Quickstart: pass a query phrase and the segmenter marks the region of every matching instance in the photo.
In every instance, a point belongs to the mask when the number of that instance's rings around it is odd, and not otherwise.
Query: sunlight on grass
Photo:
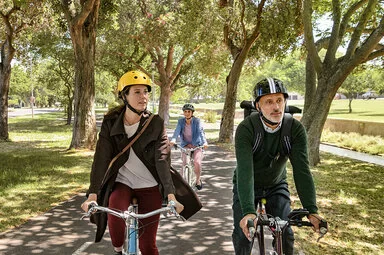
[[[35,216],[66,200],[79,192],[84,192],[88,186],[90,169],[94,151],[85,150],[67,150],[71,140],[71,127],[67,126],[58,114],[48,114],[43,116],[39,115],[33,119],[20,117],[11,119],[9,124],[11,142],[1,142],[0,153],[0,160],[3,164],[0,174],[0,231],[22,224],[31,217]],[[32,132],[31,127],[36,128]]]
[[[306,254],[381,254],[384,249],[384,238],[381,228],[384,217],[384,207],[382,203],[384,191],[383,186],[381,181],[384,177],[384,167],[353,160],[347,159],[326,153],[321,153],[322,163],[312,169],[312,171],[317,189],[317,198],[320,215],[324,217],[329,223],[329,233],[322,239],[320,243],[316,242],[316,234],[305,228],[294,228],[296,241],[295,246]],[[289,178],[288,183],[293,183],[291,166],[289,166],[288,175]],[[293,197],[298,196],[293,184],[290,188]],[[296,199],[294,207],[302,207]]]
[[[375,155],[384,155],[384,138],[379,136],[372,136],[362,135],[355,133],[351,133],[331,132],[328,130],[323,130],[321,138],[322,142],[330,143],[339,147],[347,148],[355,151],[368,153]]]
[[[338,201],[338,202],[350,205],[352,205],[357,203],[357,199],[355,198],[346,196],[344,191],[342,190],[341,189],[339,194]]]

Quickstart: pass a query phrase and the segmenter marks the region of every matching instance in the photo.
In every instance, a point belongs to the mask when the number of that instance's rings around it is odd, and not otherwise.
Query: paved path
[[[384,166],[384,157],[371,155],[345,149],[334,146],[323,144],[320,145],[320,150],[326,152],[327,152],[341,156],[359,160],[379,165]]]

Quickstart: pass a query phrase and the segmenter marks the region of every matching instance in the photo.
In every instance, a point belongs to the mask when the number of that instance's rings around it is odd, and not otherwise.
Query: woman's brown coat
[[[133,148],[138,157],[150,171],[159,184],[161,193],[164,199],[170,194],[175,194],[175,190],[170,173],[170,151],[168,139],[164,126],[164,121],[157,115],[155,115],[145,131],[133,145],[113,163],[108,171],[108,167],[110,162],[131,140],[143,127],[148,119],[150,113],[145,113],[141,119],[138,130],[134,136],[128,139],[124,129],[124,119],[125,107],[121,107],[105,116],[100,131],[93,162],[88,193],[96,193],[98,196],[97,201],[100,206],[108,206],[108,200],[117,176],[118,170],[128,159],[130,150]],[[97,225],[95,242],[99,242],[104,234],[107,224],[107,216],[104,212],[93,216],[91,220]]]

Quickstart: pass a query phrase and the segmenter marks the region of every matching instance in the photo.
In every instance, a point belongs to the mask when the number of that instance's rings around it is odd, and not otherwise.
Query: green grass
[[[58,203],[67,199],[80,191],[85,191],[89,178],[89,171],[93,152],[87,151],[67,151],[71,138],[71,128],[66,126],[61,114],[45,114],[43,115],[35,115],[34,119],[21,117],[9,119],[9,129],[11,142],[0,142],[0,159],[2,163],[0,175],[0,232],[23,223],[31,217],[46,211]]]
[[[334,118],[338,118],[354,120],[372,121],[379,122],[384,122],[384,99],[368,100],[364,100],[360,99],[352,100],[351,109],[352,107],[352,113],[349,113],[349,100],[333,100],[330,111],[328,117]],[[302,110],[304,104],[303,100],[290,100],[288,104],[300,107]]]
[[[361,135],[357,133],[351,133],[331,132],[328,130],[324,130],[322,133],[321,141],[325,143],[331,144],[340,147],[360,152],[376,155],[384,156],[384,137],[376,136]]]
[[[322,162],[319,166],[312,169],[313,174],[317,190],[317,197],[320,213],[329,223],[329,232],[318,244],[311,230],[304,228],[294,228],[296,235],[295,246],[306,254],[338,254],[342,255],[351,254],[365,254],[370,255],[377,254],[381,254],[384,249],[384,235],[382,229],[382,223],[384,219],[384,206],[382,202],[384,201],[384,186],[381,180],[384,178],[384,167],[344,158],[329,154],[321,154]],[[291,187],[291,194],[296,198],[295,207],[300,207],[295,189]],[[291,175],[289,183],[293,183]]]

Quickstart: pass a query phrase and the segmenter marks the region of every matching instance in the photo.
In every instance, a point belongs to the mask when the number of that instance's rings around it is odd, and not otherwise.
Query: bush
[[[215,123],[218,118],[218,116],[216,112],[214,111],[208,111],[207,113],[206,111],[203,117],[204,120],[209,123]]]

